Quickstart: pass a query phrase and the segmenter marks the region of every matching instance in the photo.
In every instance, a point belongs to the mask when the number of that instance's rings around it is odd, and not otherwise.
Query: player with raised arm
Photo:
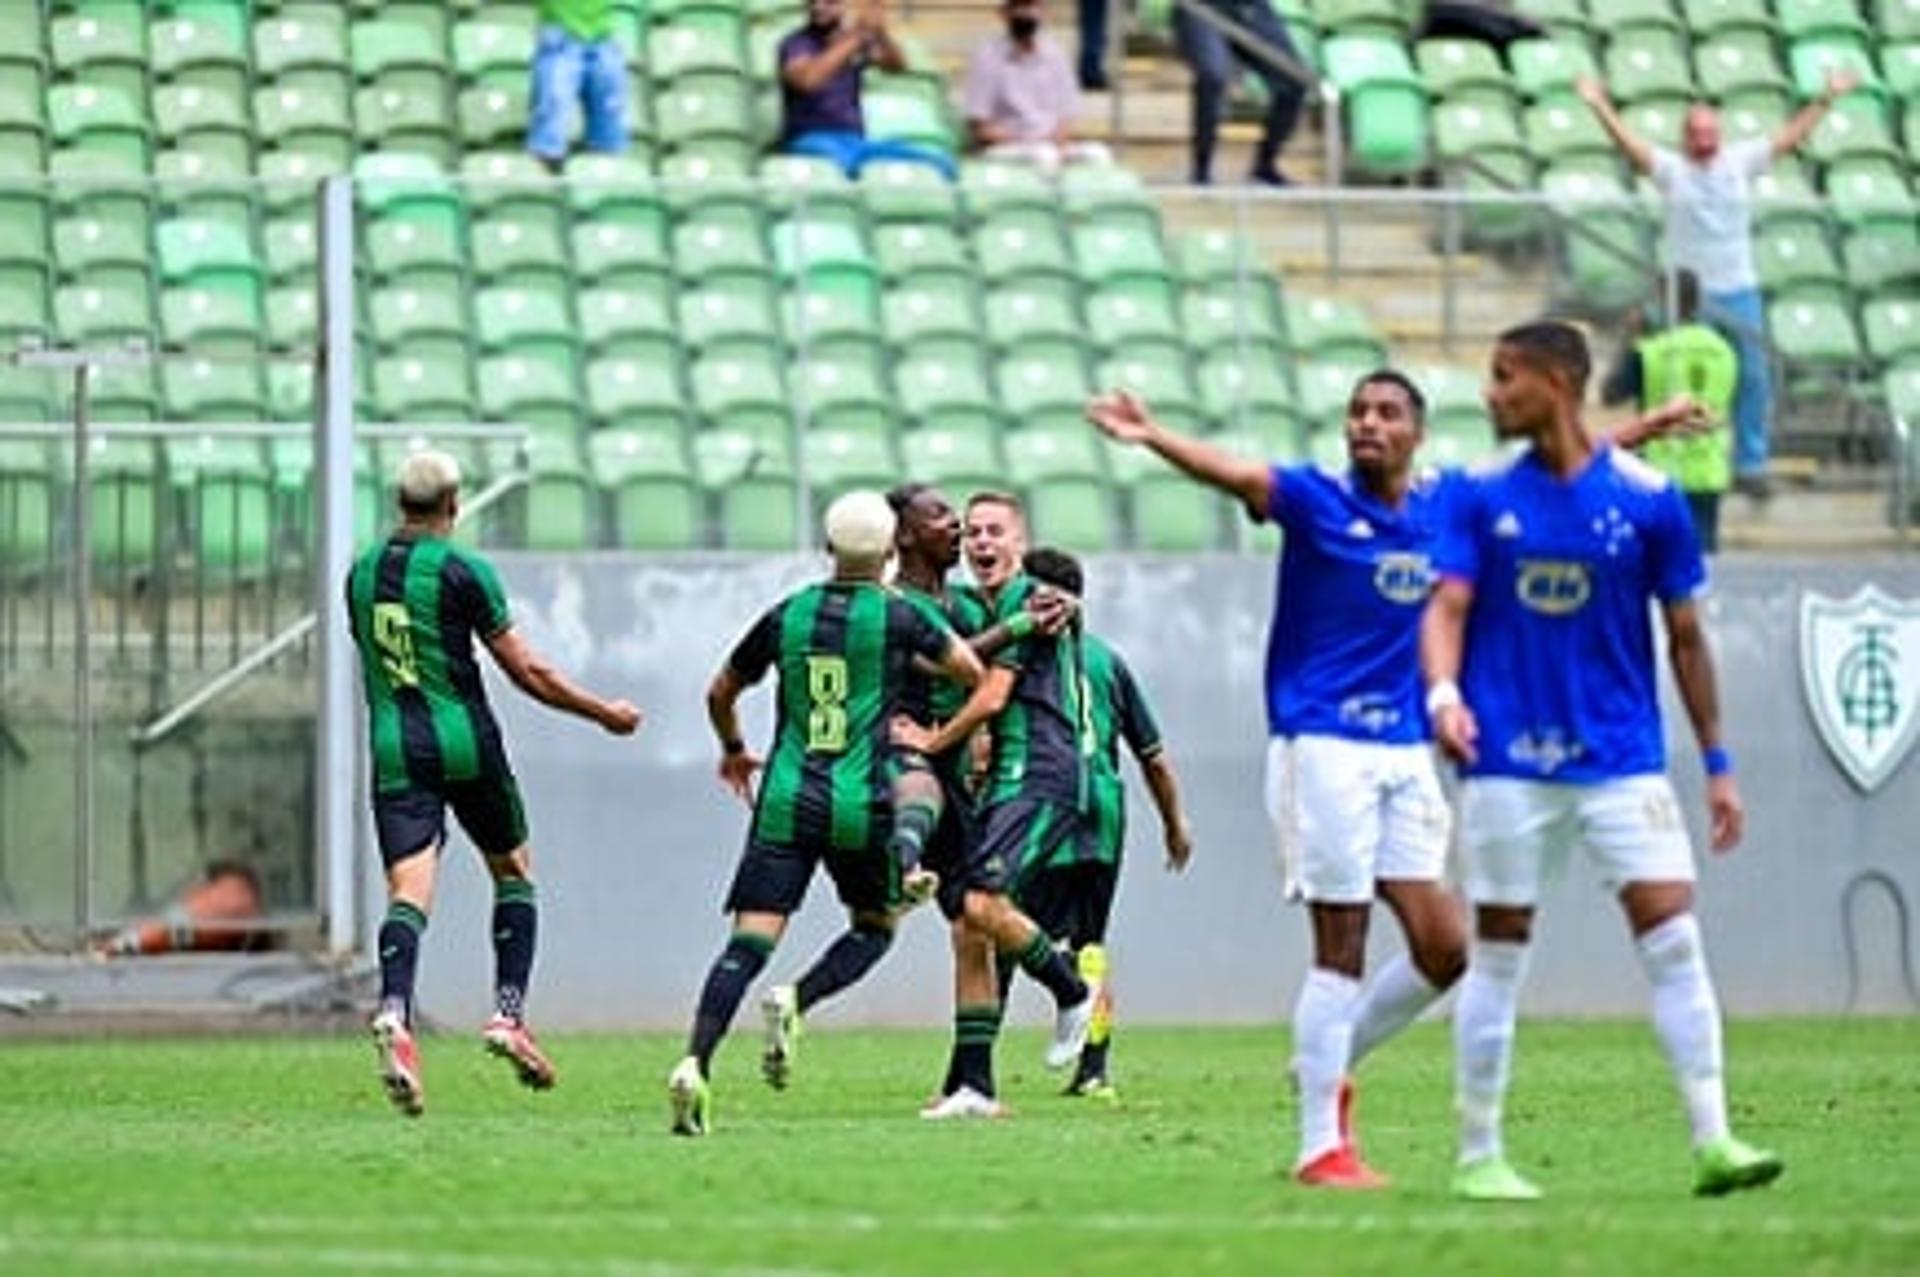
[[[831,875],[856,932],[890,931],[908,893],[892,843],[896,753],[888,734],[915,658],[930,661],[963,686],[978,684],[983,669],[970,647],[880,581],[892,551],[896,521],[883,496],[863,490],[842,496],[826,511],[825,534],[834,561],[831,577],[782,599],[750,628],[714,678],[708,693],[708,714],[722,751],[719,777],[754,810],[749,836],[726,901],[734,929],[703,986],[686,1054],[667,1080],[675,1134],[704,1135],[711,1129],[709,1063],[748,987],[763,968],[821,862]],[[740,729],[736,702],[772,669],[778,676],[774,748],[756,795],[754,779],[763,762],[748,751]]]
[[[1731,852],[1743,833],[1743,807],[1721,732],[1714,667],[1697,604],[1707,576],[1683,496],[1671,480],[1617,447],[1591,440],[1580,421],[1591,361],[1584,337],[1569,325],[1541,321],[1503,332],[1494,353],[1485,397],[1498,434],[1530,445],[1517,456],[1463,484],[1434,557],[1440,581],[1422,622],[1421,656],[1435,736],[1464,772],[1460,817],[1467,890],[1475,912],[1474,938],[1455,1018],[1456,1080],[1462,1142],[1452,1190],[1470,1200],[1530,1200],[1541,1195],[1507,1160],[1500,1131],[1517,1011],[1540,890],[1576,843],[1583,845],[1621,905],[1652,992],[1652,1020],[1683,1098],[1692,1132],[1695,1192],[1716,1195],[1769,1183],[1783,1171],[1782,1160],[1731,1135],[1726,1111],[1719,1009],[1693,907],[1695,869],[1685,821],[1666,774],[1651,613],[1657,604],[1665,623],[1668,657],[1706,769],[1712,849]]]
[[[516,687],[542,703],[593,722],[614,735],[631,735],[642,717],[626,700],[604,700],[578,687],[531,649],[512,622],[503,590],[490,563],[449,540],[459,513],[459,468],[448,454],[427,449],[408,456],[398,472],[399,528],[355,562],[344,588],[350,628],[360,654],[371,739],[374,823],[386,872],[389,905],[377,939],[381,976],[380,1004],[371,1024],[385,1092],[400,1111],[416,1116],[424,1110],[422,1071],[412,1027],[414,986],[421,937],[427,925],[449,806],[484,858],[495,887],[492,927],[496,964],[495,1012],[482,1032],[487,1051],[508,1060],[525,1086],[551,1088],[556,1072],[525,1024],[525,1004],[535,948],[537,915],[525,816],[501,735],[488,703],[473,649],[477,638]]]
[[[1033,864],[1015,886],[1014,902],[1058,943],[1074,954],[1077,969],[1096,993],[1095,1013],[1066,1094],[1111,1100],[1117,1097],[1108,1069],[1112,1040],[1112,996],[1105,940],[1125,844],[1126,800],[1119,753],[1123,741],[1140,768],[1160,819],[1169,870],[1183,872],[1192,857],[1192,836],[1181,805],[1177,776],[1151,707],[1121,654],[1083,626],[1084,607],[1075,606],[1069,626],[1079,634],[1081,650],[1083,734],[1090,746],[1088,793],[1079,838]],[[1074,555],[1041,546],[1023,556],[1025,575],[1079,603],[1084,593],[1084,572]],[[1012,971],[1001,971],[1001,1003],[1005,1002]]]

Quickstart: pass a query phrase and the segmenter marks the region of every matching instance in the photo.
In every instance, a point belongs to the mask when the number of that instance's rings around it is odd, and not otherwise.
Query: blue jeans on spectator
[[[1706,293],[1702,316],[1719,326],[1734,346],[1740,362],[1733,409],[1733,468],[1736,479],[1764,477],[1769,459],[1771,385],[1761,292],[1757,287],[1726,292]]]
[[[1118,0],[1078,0],[1078,21],[1080,41],[1077,74],[1081,87],[1086,90],[1099,90],[1108,87],[1105,65],[1109,25],[1109,4]]]
[[[847,131],[811,131],[788,138],[783,149],[790,154],[820,157],[835,162],[848,177],[857,177],[866,164],[876,161],[902,161],[922,163],[934,168],[950,181],[957,175],[953,159],[942,151],[926,145],[894,139],[870,139],[859,133]]]
[[[538,158],[555,163],[566,158],[576,103],[585,110],[585,146],[596,152],[621,152],[627,146],[627,83],[624,56],[620,46],[610,39],[589,43],[580,41],[557,25],[543,25],[539,30],[531,74],[527,150]]]
[[[1193,73],[1192,178],[1197,184],[1210,182],[1215,142],[1236,57],[1264,81],[1269,99],[1263,135],[1252,168],[1253,177],[1272,180],[1277,174],[1277,158],[1296,123],[1305,95],[1305,86],[1278,71],[1214,27],[1188,14],[1184,7],[1176,9],[1173,20],[1176,40]],[[1204,5],[1250,31],[1263,42],[1298,61],[1298,54],[1281,19],[1268,0],[1200,0]]]

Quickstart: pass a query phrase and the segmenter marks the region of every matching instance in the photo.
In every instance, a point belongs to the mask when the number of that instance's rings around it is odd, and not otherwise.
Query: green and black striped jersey
[[[744,683],[755,683],[772,667],[778,675],[775,737],[755,806],[755,838],[773,845],[859,850],[870,846],[891,804],[891,719],[904,710],[914,656],[943,661],[955,636],[926,609],[876,582],[827,582],[802,588],[773,607],[754,624],[729,657],[729,666]]]
[[[995,654],[993,665],[1018,671],[1013,691],[1005,708],[991,723],[992,753],[984,801],[994,803],[1022,797],[1067,803],[1083,810],[1088,800],[1092,738],[1085,716],[1087,702],[1080,635],[1071,631],[1053,636],[1035,633],[1010,643]],[[1004,619],[1025,607],[1034,584],[1021,575],[1008,583],[995,601],[994,620]]]
[[[1164,747],[1158,723],[1145,696],[1120,654],[1095,635],[1082,635],[1087,701],[1093,744],[1090,791],[1091,845],[1082,849],[1079,856],[1117,865],[1125,842],[1125,791],[1119,750],[1122,741],[1141,764],[1160,754]]]
[[[510,627],[510,614],[496,573],[484,559],[440,537],[395,534],[359,558],[348,575],[346,597],[351,630],[360,654],[371,735],[375,788],[383,793],[509,774],[499,728],[489,708],[474,651],[474,639],[490,639]]]
[[[895,585],[901,594],[934,621],[964,639],[972,639],[989,626],[991,612],[983,597],[970,587],[950,587],[937,597],[906,585]],[[913,666],[909,671],[901,708],[905,715],[922,726],[935,727],[953,717],[966,702],[970,689],[946,676]],[[938,770],[956,782],[964,776],[967,745],[963,742],[934,762]]]

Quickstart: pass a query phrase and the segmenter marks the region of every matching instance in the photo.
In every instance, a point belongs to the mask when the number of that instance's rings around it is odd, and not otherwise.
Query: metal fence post
[[[323,183],[319,208],[320,350],[318,354],[314,457],[317,543],[313,584],[317,620],[318,688],[314,789],[316,856],[324,887],[327,947],[338,955],[354,950],[358,941],[354,804],[357,781],[351,647],[335,597],[352,563],[354,397],[355,393],[353,183],[346,177],[333,177]]]

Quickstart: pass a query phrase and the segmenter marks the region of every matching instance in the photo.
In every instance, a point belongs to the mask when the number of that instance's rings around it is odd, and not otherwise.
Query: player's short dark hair
[[[997,504],[1006,506],[1014,511],[1024,522],[1026,518],[1026,510],[1022,499],[1008,490],[984,489],[975,492],[969,496],[966,507],[968,511],[981,504]]]
[[[1073,555],[1056,547],[1042,546],[1031,549],[1025,554],[1022,565],[1024,572],[1035,580],[1077,596],[1084,592],[1084,574],[1081,562]]]
[[[1410,377],[1396,369],[1381,367],[1362,375],[1355,383],[1354,394],[1367,385],[1382,384],[1391,385],[1400,389],[1409,401],[1416,425],[1424,425],[1427,407],[1426,397]]]
[[[931,485],[921,482],[907,482],[898,485],[885,494],[889,506],[897,518],[904,517],[905,513],[917,498],[931,489]]]
[[[1538,368],[1566,373],[1577,396],[1583,397],[1592,369],[1591,353],[1585,337],[1577,327],[1563,321],[1541,320],[1514,326],[1499,334],[1498,343],[1514,348]]]

